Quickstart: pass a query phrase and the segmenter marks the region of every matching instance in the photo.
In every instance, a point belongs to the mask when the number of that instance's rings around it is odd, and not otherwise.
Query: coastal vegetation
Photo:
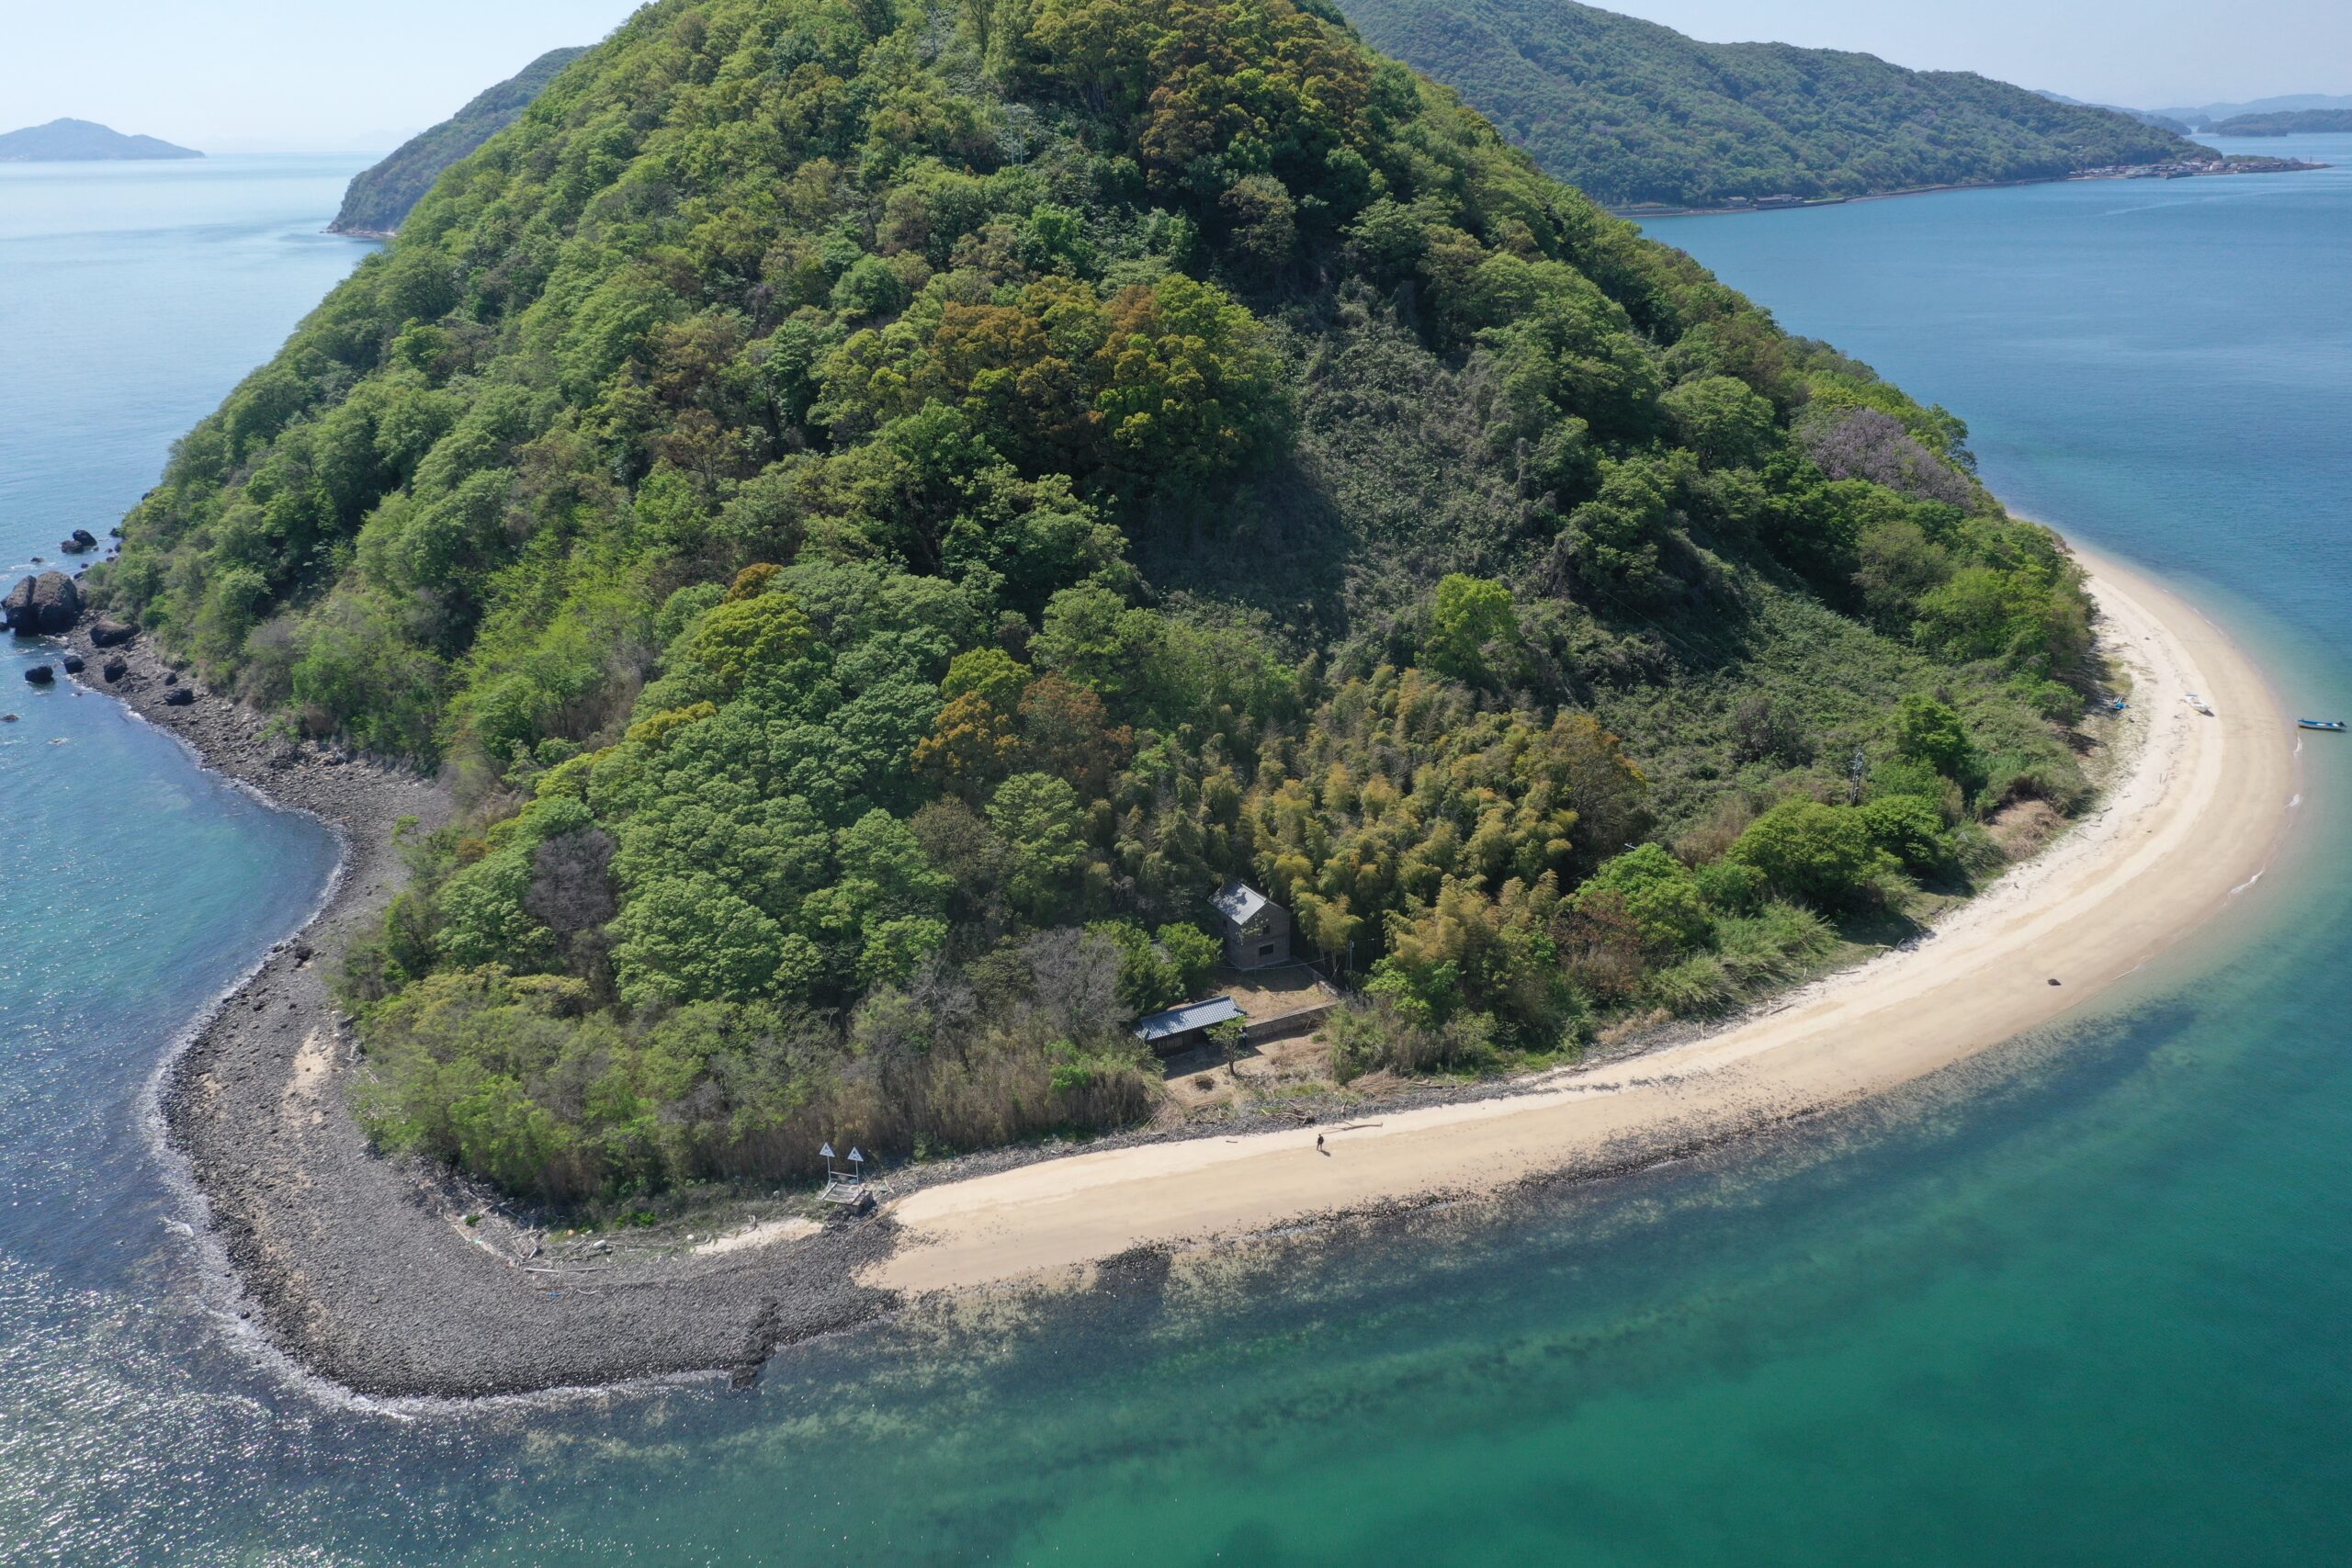
[[[1814,342],[1550,178],[1448,93],[1366,49],[1336,16],[1281,0],[668,0],[644,9],[433,187],[404,225],[178,448],[91,592],[290,729],[448,769],[459,820],[405,841],[416,881],[344,968],[368,1059],[357,1106],[371,1133],[524,1191],[567,1199],[805,1172],[825,1136],[919,1153],[1136,1122],[1159,1087],[1126,1021],[1201,989],[1215,961],[1205,896],[1239,876],[1291,908],[1300,942],[1362,992],[1334,1032],[1340,1071],[1472,1071],[1572,1051],[1616,1020],[1713,1014],[1817,963],[1838,931],[1999,863],[1985,821],[2021,799],[2070,810],[2086,792],[2068,732],[2096,676],[2080,575],[2047,530],[2010,518],[1973,479],[1962,423]]]
[[[481,93],[446,120],[410,139],[388,156],[353,178],[330,232],[382,237],[393,233],[443,171],[479,148],[490,137],[511,123],[564,67],[586,51],[582,47],[549,50],[513,77]]]
[[[1565,0],[1340,0],[1340,7],[1370,42],[1453,87],[1555,175],[1610,206],[1713,207],[1782,195],[1808,197],[1853,197],[1938,186],[2054,178],[2094,167],[2169,162],[2200,155],[2206,150],[2124,112],[2067,102],[1969,73],[1914,72],[1860,53],[1768,43],[1708,44],[1649,22]]]

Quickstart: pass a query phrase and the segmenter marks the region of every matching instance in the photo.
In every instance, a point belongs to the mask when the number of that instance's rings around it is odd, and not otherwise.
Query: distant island
[[[98,123],[73,118],[60,118],[45,124],[0,134],[0,163],[139,161],[201,159],[203,153],[144,135],[126,135]]]
[[[1860,53],[1767,43],[1706,44],[1658,25],[1565,0],[1337,0],[1363,39],[1453,87],[1554,175],[1620,210],[1775,207],[1922,189],[2064,178],[2259,172],[2290,166],[2276,161],[2229,161],[2159,125],[2095,106],[2075,104],[1968,73],[1914,72]]]
[[[442,172],[474,152],[497,132],[513,123],[564,67],[586,51],[567,47],[544,53],[514,76],[480,94],[447,119],[410,140],[382,161],[354,178],[330,232],[368,238],[390,238]]]
[[[2191,123],[2169,114],[2117,105],[2086,101],[2052,91],[2037,89],[2038,96],[2060,104],[2100,109],[2128,117],[2143,124],[2184,136],[2189,134],[2195,128]]]
[[[2170,107],[2153,112],[2184,123],[2200,132],[2214,132],[2227,121],[2246,117],[2265,117],[2312,110],[2352,110],[2352,95],[2295,94],[2240,102],[2218,102],[2194,107]]]
[[[2243,115],[2227,118],[2209,128],[2211,134],[2225,136],[2281,137],[2292,134],[2335,133],[2352,131],[2352,109],[2308,109],[2304,110]]]

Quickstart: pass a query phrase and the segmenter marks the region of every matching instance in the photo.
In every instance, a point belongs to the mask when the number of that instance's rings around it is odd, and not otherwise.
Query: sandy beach
[[[2093,580],[2107,649],[2131,671],[2137,750],[2092,815],[1909,947],[1836,975],[1721,1032],[1603,1066],[1553,1074],[1530,1094],[1364,1115],[1359,1124],[1131,1146],[1057,1159],[916,1191],[891,1206],[901,1244],[861,1274],[864,1284],[907,1293],[972,1289],[1146,1248],[1181,1247],[1436,1196],[1494,1192],[1530,1179],[1614,1170],[1886,1091],[2073,1012],[2201,927],[2253,885],[2278,852],[2296,793],[2293,730],[2259,671],[2208,619],[2163,587],[2105,558],[2078,551]],[[2210,716],[2183,701],[2192,692],[2211,705]]]

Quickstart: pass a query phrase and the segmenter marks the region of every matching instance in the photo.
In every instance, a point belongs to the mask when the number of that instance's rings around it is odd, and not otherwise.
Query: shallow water
[[[322,833],[207,781],[175,745],[99,698],[25,694],[6,652],[0,770],[13,814],[0,880],[0,1560],[276,1563],[681,1562],[1444,1563],[2323,1562],[2352,1556],[2352,1370],[2341,1345],[2352,1280],[2352,1029],[2344,1022],[2352,912],[2325,875],[2274,878],[2197,965],[2152,973],[2098,1026],[2009,1052],[1905,1103],[1777,1143],[1586,1190],[1261,1252],[1170,1281],[905,1321],[787,1353],[746,1393],[705,1385],[452,1413],[379,1411],[328,1403],[255,1363],[199,1304],[190,1253],[138,1122],[142,1087],[187,1018],[309,907],[332,859]],[[2352,424],[2352,175],[2035,188],[1653,226],[1815,332],[1971,419],[1987,478],[2019,504],[2175,578],[2266,654],[2293,705],[2346,713],[2346,471],[2333,446]],[[0,558],[42,552],[66,526],[102,526],[154,478],[167,441],[209,407],[360,252],[317,235],[349,165],[226,160],[192,169],[0,175]],[[2343,841],[2343,758],[2317,739],[2307,751],[2305,858]]]

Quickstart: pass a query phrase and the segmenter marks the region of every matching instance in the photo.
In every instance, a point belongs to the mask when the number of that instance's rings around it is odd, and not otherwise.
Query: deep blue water
[[[143,1088],[185,1020],[310,906],[332,858],[322,833],[205,781],[176,748],[97,697],[26,694],[9,652],[0,757],[12,817],[0,889],[0,1561],[231,1562],[1913,1563],[2316,1563],[2352,1561],[2352,1365],[2343,1343],[2352,1296],[2352,911],[2329,874],[2296,876],[2093,1022],[1834,1130],[1474,1221],[1299,1247],[1159,1292],[1091,1294],[950,1323],[925,1316],[786,1354],[748,1393],[701,1386],[457,1413],[338,1405],[255,1362],[209,1313],[139,1119]],[[2345,431],[2352,428],[2352,175],[2040,187],[1655,226],[1779,310],[1971,420],[1986,475],[2018,504],[2171,577],[2263,651],[2296,704],[2347,713]],[[40,553],[68,525],[102,526],[155,477],[166,445],[267,350],[359,253],[317,235],[349,165],[228,161],[141,171],[0,173],[0,558]],[[2343,839],[2342,756],[2312,747],[2301,853],[2320,863]]]

